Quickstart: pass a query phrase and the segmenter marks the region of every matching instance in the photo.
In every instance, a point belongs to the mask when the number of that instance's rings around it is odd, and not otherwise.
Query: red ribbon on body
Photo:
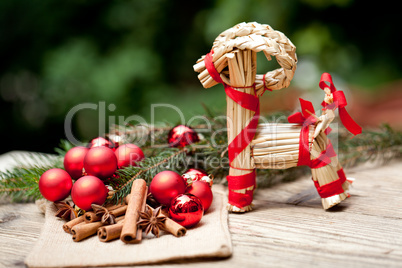
[[[204,61],[205,65],[211,77],[217,82],[223,84],[226,94],[234,101],[242,107],[251,111],[256,112],[248,124],[232,141],[228,146],[228,153],[230,166],[236,169],[240,169],[242,168],[233,167],[231,164],[236,157],[247,147],[254,137],[257,128],[260,111],[260,106],[259,99],[257,96],[243,92],[238,91],[228,85],[222,80],[213,63],[212,59],[213,51],[212,51],[205,56]],[[238,190],[248,188],[256,185],[256,174],[254,169],[252,172],[238,176],[227,176],[229,191],[229,204],[241,208],[251,204],[253,197],[253,190],[246,190],[245,194],[235,192],[232,190]]]

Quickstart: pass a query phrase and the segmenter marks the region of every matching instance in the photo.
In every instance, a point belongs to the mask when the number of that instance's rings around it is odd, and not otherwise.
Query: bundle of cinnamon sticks
[[[147,190],[146,181],[142,179],[135,179],[132,185],[131,192],[127,197],[124,204],[102,207],[102,214],[97,211],[88,211],[83,215],[68,222],[63,225],[63,230],[67,233],[71,234],[74,242],[78,242],[90,236],[97,235],[101,242],[108,242],[119,238],[125,243],[139,243],[142,239],[142,230],[138,224],[140,212],[145,212],[147,196]],[[163,231],[170,233],[178,237],[185,235],[186,229],[166,216]],[[148,206],[148,209],[152,210],[154,209]]]

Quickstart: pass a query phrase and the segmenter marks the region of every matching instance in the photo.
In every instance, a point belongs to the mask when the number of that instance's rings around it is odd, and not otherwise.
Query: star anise
[[[92,204],[91,206],[97,216],[101,217],[101,222],[104,224],[115,224],[116,222],[116,217],[106,208],[102,206],[96,204]]]
[[[149,193],[148,191],[146,203],[150,206],[153,207],[153,208],[158,206],[159,205],[160,205],[156,200],[150,191]]]
[[[77,218],[77,212],[74,208],[74,204],[72,202],[68,201],[58,201],[53,203],[55,204],[55,205],[58,210],[57,211],[55,215],[56,216],[62,218],[66,220],[72,220],[76,218]]]
[[[159,237],[159,234],[160,230],[164,230],[165,228],[165,224],[166,216],[160,213],[161,207],[161,206],[153,210],[147,206],[145,212],[140,212],[140,218],[138,222],[139,227],[147,233],[151,232],[157,237]]]

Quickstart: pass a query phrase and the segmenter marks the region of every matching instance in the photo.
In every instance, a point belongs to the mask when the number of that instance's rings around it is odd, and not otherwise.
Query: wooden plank
[[[42,226],[44,222],[44,216],[39,211],[34,203],[22,204],[10,204],[6,198],[2,198],[0,202],[0,267],[25,267],[23,262],[25,257],[31,250],[39,237]]]
[[[401,162],[395,162],[387,165],[371,169],[354,168],[345,172],[347,176],[357,178],[351,190],[352,197],[346,200],[338,206],[328,211],[322,210],[320,199],[315,190],[310,177],[300,178],[293,182],[279,184],[271,188],[256,190],[254,211],[243,214],[229,214],[229,224],[235,252],[231,258],[223,260],[200,259],[192,261],[165,264],[161,267],[183,267],[183,263],[191,267],[209,267],[213,265],[217,267],[337,267],[400,267],[402,263],[402,194]],[[34,204],[10,204],[4,198],[0,203],[0,267],[24,267],[23,261],[39,236],[44,219]]]

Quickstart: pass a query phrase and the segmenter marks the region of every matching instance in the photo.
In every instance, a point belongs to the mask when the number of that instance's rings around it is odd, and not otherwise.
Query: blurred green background
[[[209,52],[213,41],[218,34],[240,22],[255,21],[269,25],[287,35],[297,47],[299,63],[293,86],[302,90],[316,90],[320,72],[329,72],[363,94],[375,97],[385,86],[401,79],[402,61],[399,51],[400,21],[396,6],[376,4],[361,0],[300,0],[206,0],[202,1],[134,0],[73,0],[65,1],[43,0],[1,0],[0,5],[0,99],[2,144],[1,151],[24,150],[51,152],[65,136],[64,123],[66,114],[78,104],[104,102],[106,109],[106,124],[101,126],[101,132],[106,132],[109,123],[118,122],[119,116],[139,115],[149,122],[152,116],[151,104],[165,103],[177,106],[187,118],[204,113],[202,103],[219,112],[225,110],[225,96],[221,85],[208,90],[203,89],[192,66],[200,56]],[[74,114],[72,127],[76,138],[88,140],[99,135],[99,110],[85,109]],[[179,122],[179,116],[173,109],[157,108],[154,115],[156,121]],[[259,72],[270,66],[259,60]]]

